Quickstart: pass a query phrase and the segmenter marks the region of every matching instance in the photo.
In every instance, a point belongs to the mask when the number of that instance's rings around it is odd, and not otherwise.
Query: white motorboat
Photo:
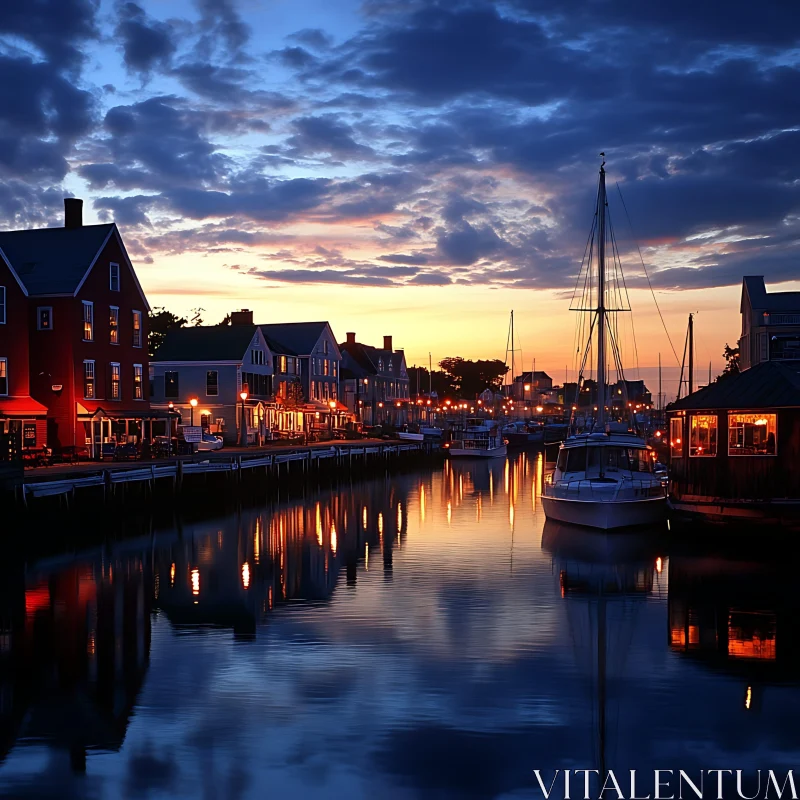
[[[606,421],[611,398],[606,397],[606,347],[609,339],[617,369],[621,372],[621,358],[614,334],[619,331],[615,323],[609,324],[607,315],[626,310],[627,298],[620,290],[621,267],[615,257],[612,233],[611,264],[606,264],[607,207],[604,162],[601,166],[596,212],[590,243],[584,294],[575,310],[592,313],[593,318],[589,327],[589,341],[584,352],[584,364],[590,351],[592,331],[596,329],[597,381],[596,420],[587,432],[567,437],[559,449],[555,472],[546,478],[542,496],[542,507],[547,517],[558,521],[606,530],[655,524],[665,519],[667,503],[661,480],[654,472],[655,453],[636,433],[627,430],[627,424]],[[618,282],[608,292],[606,276],[610,267]],[[591,278],[593,253],[597,264],[596,283]],[[586,303],[593,301],[591,296],[596,285],[596,308],[587,308]]]
[[[505,457],[507,453],[507,446],[501,434],[498,424],[492,421],[478,418],[471,418],[466,421],[466,427],[454,431],[448,449],[451,457],[467,457],[482,458]]]

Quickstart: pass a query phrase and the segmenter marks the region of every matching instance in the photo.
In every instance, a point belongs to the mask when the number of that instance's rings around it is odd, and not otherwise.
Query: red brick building
[[[46,407],[31,398],[29,379],[28,295],[24,285],[10,265],[0,256],[0,433],[18,433],[29,448],[43,445],[46,439]]]
[[[0,257],[20,281],[14,290],[14,322],[6,327],[14,340],[28,339],[30,397],[47,407],[47,445],[57,450],[64,447],[95,445],[126,434],[141,437],[143,422],[149,412],[147,317],[149,306],[115,224],[82,225],[82,200],[66,199],[64,227],[0,232]],[[27,314],[27,322],[23,321],[21,309]],[[20,344],[17,359],[25,345]]]

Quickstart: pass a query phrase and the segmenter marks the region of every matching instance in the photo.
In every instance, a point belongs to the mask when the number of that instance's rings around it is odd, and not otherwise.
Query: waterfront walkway
[[[170,465],[174,465],[178,462],[227,461],[234,460],[241,456],[248,460],[264,456],[271,456],[319,451],[329,451],[334,447],[339,453],[353,449],[390,445],[409,444],[400,440],[362,439],[345,441],[337,440],[305,444],[252,446],[247,447],[233,446],[214,451],[201,451],[191,454],[158,458],[114,461],[110,459],[58,464],[28,468],[24,470],[24,483],[50,480],[80,473],[96,473],[107,471],[127,470]]]

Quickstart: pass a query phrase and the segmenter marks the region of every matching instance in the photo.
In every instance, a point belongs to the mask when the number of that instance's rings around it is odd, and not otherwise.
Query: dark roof
[[[535,379],[540,380],[546,379],[547,380],[552,380],[550,376],[546,372],[542,371],[536,371],[532,373],[531,371],[527,371],[516,377],[514,380],[517,381],[529,382]]]
[[[262,327],[262,333],[269,348],[273,355],[282,355],[295,356],[299,355],[297,352],[274,337],[266,334],[263,329],[263,325]]]
[[[744,276],[742,287],[746,289],[752,309],[763,309],[770,312],[800,311],[800,292],[767,292],[763,276]],[[742,299],[744,300],[744,290]]]
[[[203,326],[179,328],[168,332],[153,361],[192,361],[205,362],[242,360],[256,331],[256,325],[232,325],[228,326]]]
[[[668,410],[743,409],[786,407],[800,407],[800,373],[774,361],[768,361],[757,365],[737,375],[723,379],[695,392],[671,405]]]
[[[380,375],[387,377],[400,378],[400,372],[404,355],[403,350],[393,351],[378,348],[358,342],[352,343],[345,342],[338,345],[341,352],[349,354],[352,359],[366,374]],[[384,366],[383,371],[378,368],[382,362]],[[391,361],[392,370],[388,369]]]
[[[282,323],[263,324],[259,325],[265,337],[269,337],[288,346],[296,354],[302,356],[310,355],[328,323],[322,322]]]
[[[12,231],[0,231],[0,247],[30,295],[73,294],[91,265],[109,234],[115,227],[113,223],[97,225],[91,225],[68,229],[63,227]]]

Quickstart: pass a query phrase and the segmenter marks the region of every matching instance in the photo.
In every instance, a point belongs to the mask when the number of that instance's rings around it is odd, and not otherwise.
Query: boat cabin
[[[800,373],[780,363],[768,360],[737,375],[722,379],[668,406],[670,461],[670,497],[673,508],[683,515],[713,521],[761,520],[773,522],[794,521],[800,525],[800,425]]]
[[[567,479],[580,476],[593,477],[618,474],[623,472],[638,473],[650,473],[654,472],[655,454],[651,447],[642,446],[641,440],[634,436],[614,436],[613,439],[601,433],[577,436],[566,442],[559,452],[556,468],[560,473],[559,477]]]

